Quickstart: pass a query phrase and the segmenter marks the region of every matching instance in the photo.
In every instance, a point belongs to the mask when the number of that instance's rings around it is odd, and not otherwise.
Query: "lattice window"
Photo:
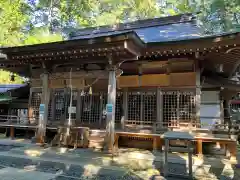
[[[52,100],[53,102],[52,96],[55,94],[52,92],[51,91],[50,96],[48,107],[48,120],[52,120],[53,115],[52,108],[53,108],[52,105]]]
[[[115,115],[115,123],[119,123],[121,122],[121,118],[123,114],[123,110],[122,106],[123,100],[123,96],[122,92],[117,92],[116,96],[116,100]]]
[[[18,116],[18,109],[14,108],[11,108],[9,112],[9,115],[16,116]]]
[[[143,118],[144,124],[152,125],[156,120],[156,111],[157,113],[156,108],[157,108],[156,101],[156,92],[143,92],[143,98],[144,102],[143,103],[144,111]]]
[[[98,92],[100,93],[95,93],[92,95],[87,95],[81,96],[81,121],[84,123],[94,124],[97,123],[103,123],[100,125],[104,125],[105,121],[103,114],[103,112],[106,108],[107,100],[107,93]],[[116,99],[115,118],[116,123],[119,123],[121,119],[122,113],[122,94],[121,92],[117,92]]]
[[[101,98],[102,98],[100,93],[98,93],[91,95],[87,95],[81,96],[82,109],[81,110],[81,121],[85,123],[98,123],[100,119],[100,112],[102,115],[101,104]]]
[[[178,126],[181,124],[179,123],[184,123],[195,122],[195,98],[195,94],[192,92],[169,91],[164,91],[166,92],[162,92],[163,98],[163,121],[165,125],[172,126]]]
[[[7,115],[8,113],[8,107],[7,106],[3,108],[0,108],[0,115]]]
[[[78,93],[76,90],[72,92],[72,107],[76,107],[77,109],[77,103]],[[76,119],[76,113],[72,113],[71,115],[71,119]],[[67,97],[69,97],[67,103],[68,101],[67,106],[68,108],[70,105],[70,93],[69,95],[70,92],[68,94],[69,96]],[[66,116],[67,120],[69,118],[69,114],[67,110]]]
[[[55,97],[54,99],[55,101],[55,120],[60,121],[61,119],[64,115],[65,109],[65,97],[64,90],[62,89],[56,89],[54,93]]]
[[[192,120],[192,122],[195,121],[195,116],[196,118],[195,114],[196,110],[195,109],[195,96],[194,94],[190,92],[186,92],[186,93],[181,94],[179,98],[180,98],[179,103],[179,119],[183,122],[188,122]]]
[[[140,124],[141,118],[141,96],[140,92],[129,92],[128,97],[128,120],[132,121],[131,122],[131,124]]]
[[[34,121],[38,121],[39,117],[39,108],[41,101],[41,97],[42,93],[40,92],[34,92],[33,91],[32,96],[30,103],[31,103],[30,105],[32,109],[33,112],[32,113],[33,117],[32,117]]]
[[[16,116],[20,116],[21,113],[19,112],[23,111],[26,115],[28,113],[28,109],[24,108],[19,109],[21,108],[11,108],[9,114],[9,115]]]
[[[146,125],[152,125],[156,120],[156,92],[152,91],[147,91],[143,92],[129,92],[128,97],[128,124],[136,124],[141,125],[139,124]]]
[[[104,116],[103,111],[107,110],[106,109],[107,100],[108,98],[107,93],[103,93],[101,94],[102,102],[101,113],[100,111],[101,115],[101,121],[103,125],[107,122],[104,121],[106,121],[106,117]]]

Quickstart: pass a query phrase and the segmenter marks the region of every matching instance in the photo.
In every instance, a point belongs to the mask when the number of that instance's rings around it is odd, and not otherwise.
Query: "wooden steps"
[[[89,148],[99,149],[103,149],[104,148],[105,140],[106,133],[105,131],[97,130],[92,130],[90,131],[89,140]]]
[[[79,128],[65,127],[62,127],[58,128],[58,131],[51,143],[52,146],[73,146],[76,148],[82,147],[83,148],[87,148],[89,144],[89,128],[83,128],[85,127]]]

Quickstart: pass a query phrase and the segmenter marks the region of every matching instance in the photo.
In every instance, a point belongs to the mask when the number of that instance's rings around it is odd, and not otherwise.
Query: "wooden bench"
[[[236,159],[237,151],[237,141],[232,139],[227,135],[221,134],[213,134],[199,133],[195,133],[194,136],[195,142],[196,140],[197,148],[197,154],[201,157],[203,154],[203,150],[202,146],[203,142],[211,142],[218,143],[224,146],[230,154],[230,159]]]
[[[195,143],[196,141],[196,146],[197,154],[201,157],[203,154],[202,142],[208,142],[219,143],[225,146],[229,152],[230,154],[230,159],[236,159],[237,151],[237,144],[236,140],[233,140],[228,137],[227,136],[227,135],[218,134],[202,133],[192,133]],[[152,148],[153,146],[153,151],[162,150],[162,147],[164,142],[163,137],[164,139],[163,134],[153,134],[147,133],[129,132],[116,132],[115,134],[115,138],[114,145],[117,150],[118,148],[118,143],[119,137],[123,136],[124,137],[132,137],[147,138],[151,138],[153,139],[153,143]]]

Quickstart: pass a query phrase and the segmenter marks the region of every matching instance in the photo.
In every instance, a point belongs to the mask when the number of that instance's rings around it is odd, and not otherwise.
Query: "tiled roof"
[[[2,93],[6,92],[10,90],[16,89],[26,86],[26,84],[0,84],[0,93]]]
[[[180,15],[168,17],[159,18],[143,20],[132,22],[130,23],[120,24],[115,27],[109,26],[105,26],[93,28],[88,28],[79,30],[75,32],[70,35],[69,39],[79,39],[92,38],[104,36],[109,36],[118,34],[126,32],[135,32],[145,43],[158,42],[178,41],[181,40],[194,39],[202,37],[205,35],[201,33],[201,28],[196,25],[195,18],[192,14],[183,14],[185,15]]]
[[[142,40],[147,43],[152,42],[160,42],[177,41],[182,40],[193,39],[197,38],[202,37],[202,35],[199,28],[193,24],[188,22],[188,23],[171,24],[169,25],[159,26],[144,28],[139,29],[135,30],[135,31]]]

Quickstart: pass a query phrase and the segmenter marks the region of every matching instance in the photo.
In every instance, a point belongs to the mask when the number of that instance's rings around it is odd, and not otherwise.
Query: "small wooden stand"
[[[164,156],[164,176],[166,177],[170,175],[177,176],[183,176],[191,179],[193,178],[192,169],[192,154],[193,152],[192,143],[194,139],[195,138],[188,133],[186,132],[167,132],[165,133],[164,133],[163,137],[165,141]],[[188,153],[188,176],[176,174],[173,174],[169,173],[168,164],[169,164],[168,159],[168,152],[184,152]],[[169,147],[169,141],[171,140],[182,140],[187,141],[187,147]]]

